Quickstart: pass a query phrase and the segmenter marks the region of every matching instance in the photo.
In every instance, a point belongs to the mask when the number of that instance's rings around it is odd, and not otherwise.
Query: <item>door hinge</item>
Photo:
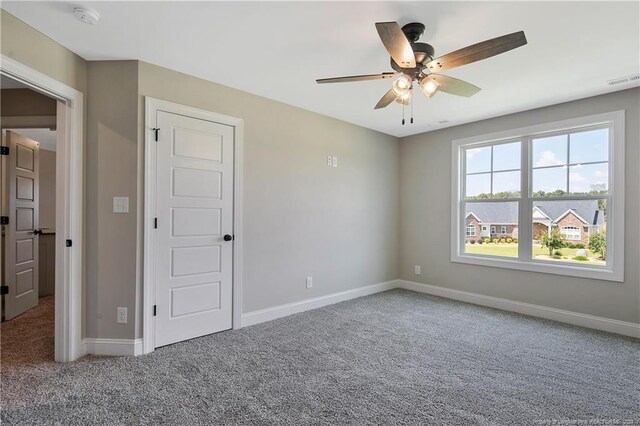
[[[0,147],[0,155],[3,155],[8,156],[10,151],[9,147],[7,146],[4,146]]]
[[[0,216],[0,225],[8,225],[9,223],[9,217],[7,216]]]
[[[153,316],[156,316],[157,310],[157,305],[154,305],[153,308]]]
[[[9,287],[7,286],[0,286],[0,295],[5,295],[9,293]]]
[[[152,128],[151,130],[155,132],[155,140],[157,143],[159,136],[159,132],[160,128]]]
[[[157,229],[158,225],[158,219],[156,218],[154,218],[154,229]]]
[[[66,242],[66,247],[72,247],[72,241],[71,239],[67,239]]]

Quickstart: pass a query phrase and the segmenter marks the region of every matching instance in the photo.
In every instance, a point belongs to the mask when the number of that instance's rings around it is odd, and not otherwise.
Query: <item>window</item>
[[[466,227],[466,235],[467,237],[471,237],[476,235],[476,230],[475,226],[471,225],[470,225]]]
[[[624,187],[624,111],[614,112],[453,141],[452,150],[452,176],[454,193],[452,199],[452,261],[475,264],[619,281],[623,281]],[[491,242],[483,244],[470,244],[464,236],[470,236],[468,226],[464,235],[460,232],[466,225],[463,219],[471,214],[479,221],[499,224],[490,226]],[[487,226],[482,224],[482,237],[486,236]]]
[[[570,227],[563,227],[561,230],[561,234],[564,238],[565,240],[572,241],[577,241],[581,240],[580,229],[576,227]]]

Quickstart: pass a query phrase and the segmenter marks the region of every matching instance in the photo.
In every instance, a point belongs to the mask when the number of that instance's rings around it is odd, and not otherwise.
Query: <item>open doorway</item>
[[[40,364],[53,361],[55,357],[55,269],[56,181],[56,146],[57,100],[35,91],[15,80],[2,76],[0,82],[0,107],[2,142],[1,180],[2,248],[0,255],[2,266],[2,333],[0,359],[3,368]]]
[[[0,274],[3,278],[2,289],[1,317],[10,320],[2,324],[2,342],[11,338],[8,325],[18,319],[32,319],[30,328],[43,338],[44,334],[35,318],[46,309],[51,320],[50,305],[54,305],[53,350],[55,361],[72,361],[86,353],[82,338],[82,248],[83,126],[83,96],[81,92],[35,70],[23,65],[4,55],[0,55],[0,89],[15,90],[3,94],[0,126],[3,134],[3,175],[2,214],[9,223],[3,226],[5,240],[0,246]],[[49,103],[49,109],[28,112],[20,110],[25,104],[14,103],[15,110],[6,106],[19,91],[44,101],[39,106]],[[40,219],[40,201],[51,204],[45,208],[53,207],[53,217]],[[42,171],[45,181],[39,183],[41,159],[50,167]],[[51,361],[51,334],[48,334],[48,353],[46,360]],[[48,300],[33,297],[53,292]],[[15,286],[12,293],[5,286],[5,278],[9,286]],[[26,334],[16,332],[24,342]],[[16,303],[18,294],[26,296]],[[29,351],[28,343],[21,352]],[[55,190],[46,189],[47,185],[53,186]],[[55,157],[55,163],[46,162]],[[56,178],[47,177],[52,172]],[[45,247],[52,242],[53,248]],[[13,295],[15,300],[6,300]]]

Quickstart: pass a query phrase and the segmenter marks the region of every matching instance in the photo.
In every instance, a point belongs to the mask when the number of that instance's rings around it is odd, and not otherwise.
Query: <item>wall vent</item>
[[[640,80],[640,74],[636,74],[625,77],[617,78],[618,79],[609,80],[607,83],[610,85],[615,85],[630,82],[632,81],[636,81]]]

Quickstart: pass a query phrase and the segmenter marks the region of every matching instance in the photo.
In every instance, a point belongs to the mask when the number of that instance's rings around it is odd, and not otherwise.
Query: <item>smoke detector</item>
[[[73,15],[80,21],[87,24],[94,25],[98,23],[100,15],[94,10],[86,8],[76,7],[78,8],[74,8]]]

